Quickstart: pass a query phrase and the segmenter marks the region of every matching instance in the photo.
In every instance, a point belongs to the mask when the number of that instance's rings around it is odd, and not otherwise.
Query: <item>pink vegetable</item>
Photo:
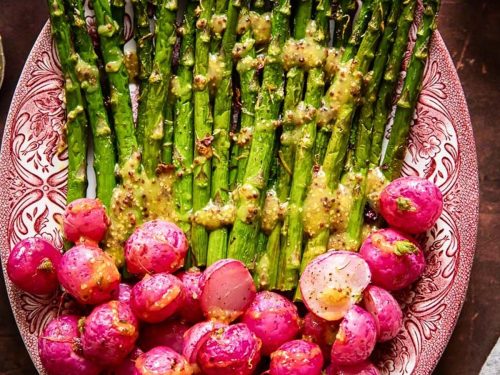
[[[396,230],[388,228],[380,230],[373,233],[365,240],[360,249],[360,254],[366,261],[369,265],[372,275],[372,280],[374,284],[390,291],[402,289],[408,286],[417,280],[421,275],[425,268],[425,259],[422,251],[417,242],[412,238]]]
[[[304,340],[294,340],[281,345],[278,350],[271,354],[271,360],[269,374],[272,375],[320,375],[324,361],[321,350],[318,345]]]
[[[440,216],[443,208],[443,198],[440,189],[433,183],[425,179],[413,176],[399,178],[391,182],[382,192],[380,198],[380,210],[382,215],[389,225],[408,233],[415,234],[424,232],[432,227],[436,222]]]
[[[151,276],[147,275],[132,288],[130,304],[135,315],[140,319],[149,323],[158,323],[172,316],[179,308],[183,304],[184,296],[183,286],[180,280],[174,276],[166,273],[159,273]]]
[[[396,337],[402,326],[403,314],[399,305],[393,296],[387,291],[371,284],[364,292],[364,305],[366,310],[371,313],[375,320],[377,327],[377,333],[378,341],[382,342],[390,340]]]
[[[65,238],[74,243],[78,243],[90,240],[97,244],[102,240],[108,228],[110,221],[107,215],[105,207],[98,199],[86,198],[81,198],[69,203],[65,211],[63,219],[63,229]]]
[[[179,353],[182,354],[184,335],[189,328],[188,324],[182,321],[174,320],[168,320],[158,324],[150,324],[144,325],[141,329],[139,341],[138,345],[142,350],[146,351],[158,346],[167,346]]]
[[[311,341],[319,345],[325,358],[329,357],[331,351],[331,347],[334,341],[338,330],[339,322],[331,322],[316,316],[312,313],[308,312],[304,319],[302,334],[304,339]]]
[[[98,375],[102,369],[98,365],[85,358],[81,354],[80,335],[78,325],[79,317],[72,315],[65,315],[54,319],[49,322],[38,339],[38,345],[41,362],[49,375],[78,375],[82,374],[91,375]]]
[[[137,320],[128,304],[114,300],[96,307],[85,320],[82,335],[82,342],[83,352],[86,357],[104,366],[115,366],[123,362],[130,352],[134,349],[135,343],[139,334],[139,328]]]
[[[341,365],[352,365],[366,360],[373,351],[376,341],[377,330],[375,321],[371,314],[355,304],[348,312],[340,324],[338,333],[332,347],[331,356],[331,361]]]
[[[59,266],[62,255],[50,242],[38,237],[23,240],[16,244],[9,255],[6,268],[9,278],[16,286],[25,291],[34,294],[46,294],[54,292],[59,287],[56,271]]]
[[[326,375],[379,375],[380,373],[376,367],[371,363],[367,361],[366,361],[350,366],[341,366],[337,364],[332,363],[326,370]]]
[[[61,259],[57,273],[58,278],[61,284],[67,292],[73,296],[79,302],[85,304],[98,304],[110,300],[117,292],[120,281],[120,275],[116,266],[112,258],[96,246],[86,245],[79,245],[72,248],[65,253]]]
[[[165,272],[169,273],[173,273],[184,265],[184,261],[189,245],[186,237],[182,230],[172,223],[160,220],[154,220],[143,224],[130,236],[125,245],[125,254],[127,269],[132,274],[141,275]]]
[[[251,274],[242,262],[231,259],[224,259],[216,262],[207,268],[204,272],[200,280],[200,286],[202,290],[201,297],[201,306],[205,316],[209,319],[213,319],[229,323],[240,317],[252,302],[256,294],[256,289]]]
[[[367,263],[356,253],[341,251],[330,251],[314,259],[305,269],[300,279],[300,288],[304,304],[305,304],[309,311],[322,318],[329,321],[333,321],[341,319],[346,313],[361,297],[363,291],[370,282],[371,277],[370,270]]]
[[[137,358],[135,366],[136,368],[136,375],[192,375],[192,370],[185,358],[170,348],[163,346],[159,346],[141,355]]]
[[[137,371],[135,365],[136,359],[144,352],[136,347],[129,355],[121,364],[105,373],[108,375],[136,375]]]
[[[197,357],[199,349],[209,336],[212,331],[222,328],[226,327],[228,325],[218,322],[209,321],[205,322],[201,322],[194,325],[188,330],[184,333],[184,338],[182,354],[187,359],[190,364],[196,364]]]
[[[119,300],[119,301],[127,303],[130,303],[130,300],[132,287],[130,284],[124,283],[120,283],[118,288],[113,299]]]
[[[188,270],[176,274],[183,284],[185,292],[185,299],[183,305],[180,307],[179,312],[180,316],[185,320],[189,322],[194,323],[201,321],[204,319],[203,313],[200,302],[201,290],[199,284],[202,273],[198,268],[194,267]]]
[[[251,331],[262,341],[262,353],[266,355],[270,354],[280,346],[296,337],[299,331],[299,317],[296,306],[290,301],[277,293],[265,291],[257,294],[252,303],[244,314],[241,321],[246,324]]]
[[[260,360],[261,341],[249,329],[245,324],[240,323],[225,327],[212,332],[207,339],[201,346],[197,355],[197,361],[204,375],[249,375],[254,373]]]

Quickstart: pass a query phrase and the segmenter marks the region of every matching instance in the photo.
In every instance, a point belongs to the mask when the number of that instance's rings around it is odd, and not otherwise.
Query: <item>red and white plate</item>
[[[426,375],[431,373],[444,350],[451,335],[464,301],[474,254],[478,219],[478,176],[474,138],[464,94],[450,56],[440,35],[436,33],[433,38],[422,91],[417,110],[403,173],[423,176],[435,182],[442,190],[444,197],[444,212],[437,225],[420,239],[426,246],[427,267],[423,277],[413,288],[397,295],[405,311],[404,328],[396,339],[380,347],[373,357],[383,374],[411,374]],[[15,92],[4,133],[0,161],[0,243],[1,257],[4,271],[10,249],[21,239],[35,235],[47,238],[58,246],[62,245],[56,218],[63,212],[65,201],[67,154],[60,152],[64,122],[63,81],[58,61],[50,35],[50,27],[45,25],[27,61]],[[73,309],[71,303],[60,295],[34,296],[19,290],[6,279],[6,285],[13,312],[22,337],[37,369],[44,374],[37,351],[37,336],[48,321],[57,314]],[[415,27],[411,33],[415,40]]]

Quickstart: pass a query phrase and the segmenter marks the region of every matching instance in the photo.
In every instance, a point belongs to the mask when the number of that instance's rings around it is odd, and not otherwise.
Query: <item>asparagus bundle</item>
[[[229,240],[228,257],[241,260],[252,269],[255,255],[255,244],[260,222],[259,214],[264,199],[263,192],[266,186],[270,173],[274,143],[276,134],[275,130],[279,122],[279,114],[284,95],[283,70],[279,57],[288,34],[289,25],[290,5],[287,0],[279,0],[272,11],[272,39],[269,48],[265,66],[261,91],[257,100],[256,109],[254,131],[248,162],[242,186],[238,188],[237,216]]]
[[[100,74],[97,63],[97,58],[92,41],[87,31],[82,0],[68,0],[68,8],[67,12],[73,28],[74,42],[77,54],[72,58],[76,61],[75,71],[85,96],[87,113],[93,136],[94,164],[97,185],[96,190],[96,195],[106,207],[110,207],[112,192],[116,184],[115,173],[115,151],[112,138],[112,132],[104,102],[104,98],[100,84]]]
[[[302,265],[296,261],[287,265],[291,274],[297,274],[299,268],[304,268],[314,257],[325,252],[327,248],[330,230],[331,219],[330,215],[331,207],[338,197],[333,197],[344,165],[343,163],[347,150],[351,125],[361,92],[362,77],[366,74],[374,57],[374,53],[383,30],[385,17],[389,7],[388,0],[375,0],[373,6],[373,13],[366,32],[361,43],[355,58],[343,64],[327,94],[331,98],[330,107],[335,109],[337,114],[335,124],[326,151],[325,158],[322,165],[315,175],[305,202],[307,210],[304,214],[304,219],[308,225],[305,229],[311,237],[308,241],[302,260]],[[341,199],[336,204],[343,203]]]
[[[65,94],[67,119],[66,120],[66,139],[68,154],[68,166],[67,203],[79,198],[85,197],[86,191],[86,145],[87,119],[85,115],[85,106],[80,89],[80,85],[75,70],[73,59],[74,51],[71,36],[70,24],[67,21],[63,1],[61,0],[48,0],[48,5],[51,23],[51,29],[52,33],[58,53],[65,82],[64,88]]]

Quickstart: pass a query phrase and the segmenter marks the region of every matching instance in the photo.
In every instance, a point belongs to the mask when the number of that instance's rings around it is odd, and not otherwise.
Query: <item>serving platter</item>
[[[379,347],[372,357],[383,374],[411,374],[424,375],[432,373],[451,335],[464,301],[474,254],[478,219],[478,175],[473,134],[464,94],[450,56],[440,35],[436,32],[432,39],[430,54],[403,170],[404,175],[419,175],[430,179],[441,188],[444,198],[444,211],[437,225],[419,239],[426,248],[427,267],[423,278],[411,288],[396,295],[405,311],[404,328],[394,340]],[[13,98],[5,129],[0,159],[0,247],[3,271],[11,248],[22,238],[39,235],[62,247],[57,217],[64,211],[67,170],[67,154],[62,146],[65,113],[62,87],[63,82],[58,60],[50,35],[50,25],[46,24],[40,34],[26,63]],[[43,374],[37,351],[37,337],[47,322],[56,315],[77,308],[60,293],[44,296],[34,296],[18,290],[5,278],[8,295],[19,330],[35,366]],[[415,39],[416,28],[413,27],[411,39]],[[92,18],[87,21],[92,28]]]

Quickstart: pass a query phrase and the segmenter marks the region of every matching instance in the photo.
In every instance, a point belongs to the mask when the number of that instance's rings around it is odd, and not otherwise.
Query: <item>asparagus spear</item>
[[[125,6],[125,0],[111,0],[111,10],[113,19],[118,23],[119,27],[119,34],[121,39],[122,45],[124,42],[124,28]]]
[[[150,28],[150,23],[148,13],[148,0],[132,0],[134,12],[134,26],[138,57],[140,69],[139,70],[139,79],[141,80],[141,84],[149,79],[152,69],[152,61],[154,49],[153,42],[153,34]]]
[[[85,197],[86,191],[86,142],[87,120],[85,115],[84,104],[72,57],[74,51],[71,39],[71,32],[69,23],[67,21],[64,8],[63,0],[48,0],[48,4],[51,24],[52,35],[58,52],[65,83],[64,89],[65,93],[67,118],[66,123],[66,139],[68,151],[68,167],[67,200],[68,203],[78,198]]]
[[[278,124],[280,108],[283,101],[283,68],[279,59],[283,47],[288,34],[289,25],[290,5],[288,0],[278,0],[273,9],[272,16],[272,39],[267,56],[261,91],[256,105],[255,128],[243,184],[238,190],[237,217],[230,236],[228,253],[229,257],[241,260],[252,269],[254,265],[255,249],[255,240],[257,236],[260,218],[259,214],[264,198],[263,190],[265,189],[270,172],[272,161],[272,157],[276,134],[275,129]]]
[[[216,93],[214,107],[214,128],[213,133],[214,137],[213,148],[214,156],[212,163],[211,199],[216,205],[221,206],[227,203],[229,187],[229,158],[230,140],[229,135],[231,123],[231,116],[233,85],[232,78],[233,62],[232,53],[234,45],[236,41],[236,28],[240,9],[239,0],[229,0],[227,15],[227,26],[222,38],[222,47],[220,53],[220,60],[223,65],[222,75]],[[211,264],[220,259],[225,258],[227,250],[228,227],[222,227],[211,232],[209,238],[207,260],[207,264]]]
[[[362,37],[366,30],[372,12],[373,0],[365,0],[362,4],[357,18],[353,25],[352,33],[346,42],[344,37],[342,40],[344,51],[340,50],[341,56],[341,63],[345,64],[350,62],[355,56],[358,48],[361,42]],[[319,164],[323,162],[330,137],[332,131],[331,126],[323,125],[320,128],[316,138],[314,153]],[[345,8],[341,7],[343,13],[350,9],[346,3]],[[333,85],[331,85],[329,89],[330,93],[333,91]],[[329,102],[328,93],[324,101]],[[337,40],[335,44],[339,44]]]
[[[385,156],[383,160],[382,169],[385,176],[390,180],[399,175],[404,158],[408,136],[414,112],[421,89],[422,79],[428,55],[430,40],[434,30],[436,29],[436,18],[440,5],[440,0],[427,0],[423,2],[424,8],[423,19],[417,31],[417,39],[415,45],[408,67],[400,98],[399,98],[390,137]]]
[[[331,95],[331,99],[338,102],[334,104],[338,109],[338,114],[328,146],[323,164],[317,176],[323,182],[315,188],[324,190],[325,199],[332,200],[328,193],[336,189],[343,166],[343,162],[347,149],[351,124],[358,101],[361,89],[361,79],[367,72],[374,57],[373,51],[375,50],[384,25],[384,21],[388,8],[388,0],[375,0],[373,6],[373,14],[354,61],[346,65],[338,74],[327,95]],[[312,258],[326,251],[330,230],[329,226],[325,225],[318,228],[312,235],[307,244],[302,261],[301,270],[305,267]],[[317,193],[312,184],[309,195]],[[304,216],[304,220],[316,220],[313,218]],[[346,82],[349,82],[349,86],[345,87]]]
[[[279,266],[279,280],[278,289],[285,290],[293,289],[297,280],[297,269],[300,265],[303,235],[302,207],[307,188],[310,182],[313,164],[313,148],[316,135],[316,121],[312,120],[301,126],[297,147],[295,161],[293,168],[293,177],[287,214],[285,222],[287,229],[282,245]],[[309,71],[307,82],[307,89],[305,97],[305,104],[315,109],[320,106],[324,88],[324,72],[322,66]],[[317,4],[315,27],[315,40],[325,46],[328,41],[328,11],[329,5],[327,1],[321,1]]]
[[[87,113],[93,136],[94,164],[97,185],[96,190],[97,196],[109,209],[113,189],[116,184],[115,173],[115,153],[109,121],[100,84],[100,75],[97,63],[97,56],[94,50],[93,44],[87,30],[84,14],[84,8],[82,0],[68,0],[69,8],[67,12],[73,28],[74,42],[77,53],[72,57],[76,62],[76,74],[84,93],[87,105]]]
[[[180,32],[182,39],[180,54],[180,62],[176,80],[174,86],[174,91],[178,96],[175,106],[174,133],[174,142],[173,161],[176,171],[178,177],[174,185],[174,194],[176,207],[180,218],[179,224],[182,230],[189,235],[190,229],[189,214],[192,208],[192,198],[193,178],[191,168],[193,161],[194,132],[193,127],[193,115],[192,88],[194,57],[195,31],[195,2],[188,2],[184,22]]]
[[[158,13],[158,20],[156,26],[156,34],[155,53],[152,70],[150,75],[145,97],[143,96],[139,109],[138,120],[138,126],[144,130],[144,135],[142,144],[143,164],[145,170],[148,176],[153,177],[160,161],[161,151],[161,147],[164,131],[163,127],[164,123],[164,107],[167,101],[172,70],[172,63],[173,47],[176,41],[176,34],[175,25],[177,6],[177,0],[163,0],[157,5]]]
[[[366,88],[364,104],[361,108],[358,120],[358,129],[356,137],[354,152],[352,156],[352,170],[346,172],[345,177],[347,183],[354,185],[350,188],[351,204],[352,206],[348,217],[345,238],[343,238],[344,248],[354,250],[358,250],[361,239],[361,233],[364,216],[364,209],[366,201],[366,181],[370,151],[374,110],[378,92],[382,79],[388,57],[389,51],[394,41],[396,32],[396,26],[401,8],[402,0],[393,0],[391,11],[387,19],[383,36],[380,43],[374,62],[369,83]],[[401,16],[404,20],[405,13]]]
[[[214,5],[213,0],[200,0],[198,19],[196,23],[195,60],[193,84],[194,94],[194,117],[195,141],[194,159],[193,204],[193,211],[197,211],[206,206],[210,198],[210,191],[211,169],[210,165],[211,155],[212,125],[213,121],[210,110],[210,98],[207,79],[210,42],[211,37],[209,25]],[[192,227],[192,248],[197,266],[205,265],[207,257],[208,235],[206,228],[193,222]]]
[[[174,125],[175,102],[174,95],[169,88],[169,91],[166,102],[163,109],[163,135],[161,151],[161,162],[166,165],[171,165],[173,161],[173,147]],[[170,81],[170,86],[172,83]]]
[[[120,46],[120,36],[118,33],[118,24],[112,19],[110,6],[107,0],[93,0],[93,4],[98,27],[97,29],[100,40],[101,49],[105,64],[105,70],[107,74],[110,86],[111,98],[111,106],[114,122],[114,127],[117,143],[118,156],[119,166],[124,166],[127,162],[138,149],[137,141],[135,135],[133,116],[131,106],[128,76]]]

